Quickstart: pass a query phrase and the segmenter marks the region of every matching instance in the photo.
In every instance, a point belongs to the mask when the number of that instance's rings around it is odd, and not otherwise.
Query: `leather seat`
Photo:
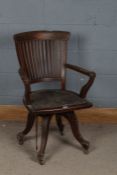
[[[91,107],[92,105],[92,103],[88,102],[86,99],[80,98],[78,94],[74,92],[65,90],[56,89],[52,90],[54,89],[50,90],[45,90],[35,91],[32,93],[31,94],[31,101],[30,108],[35,111],[42,111],[46,109],[46,112],[51,111],[54,109],[54,114],[56,109],[57,112],[62,110],[65,109],[70,111],[72,107],[72,109],[77,109],[81,107],[81,108],[85,107],[83,108]]]

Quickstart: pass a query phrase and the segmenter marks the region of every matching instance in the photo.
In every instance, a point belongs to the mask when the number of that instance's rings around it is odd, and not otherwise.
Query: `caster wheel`
[[[64,136],[64,132],[62,131],[60,132],[61,136]]]
[[[44,155],[38,155],[38,160],[40,165],[44,165],[45,164],[44,161]]]
[[[86,141],[82,144],[83,148],[83,152],[86,154],[90,153],[89,152],[90,145],[88,141]]]
[[[61,133],[61,136],[64,136],[64,133]]]
[[[24,141],[24,135],[22,133],[18,133],[17,135],[17,139],[19,143],[19,145],[23,145]]]

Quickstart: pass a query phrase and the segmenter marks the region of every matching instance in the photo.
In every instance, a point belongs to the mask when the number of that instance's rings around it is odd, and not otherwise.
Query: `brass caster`
[[[23,132],[22,134],[21,132],[17,134],[17,139],[19,143],[19,145],[23,145],[24,141],[24,137]]]
[[[40,165],[44,165],[45,164],[44,159],[44,155],[39,154],[38,156],[38,160]]]
[[[83,152],[86,154],[90,153],[89,152],[90,144],[88,141],[84,141],[86,142],[82,143],[83,148]]]
[[[63,136],[64,136],[64,131],[60,131],[60,135]]]

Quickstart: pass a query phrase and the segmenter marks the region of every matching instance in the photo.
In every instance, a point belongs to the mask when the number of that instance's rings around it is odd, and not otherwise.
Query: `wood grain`
[[[117,122],[117,108],[90,108],[88,109],[84,109],[77,111],[75,111],[80,121],[80,122],[87,123],[111,123],[116,124]],[[27,111],[23,106],[7,105],[1,105],[0,108],[0,120],[15,121],[25,121],[27,116]],[[54,123],[54,120],[53,121]]]

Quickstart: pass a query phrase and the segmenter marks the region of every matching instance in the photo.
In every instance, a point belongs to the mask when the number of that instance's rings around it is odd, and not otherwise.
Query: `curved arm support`
[[[30,86],[30,82],[24,71],[20,68],[19,70],[19,74],[24,84],[25,89],[24,100],[26,104],[30,104],[30,94],[31,90]]]
[[[65,64],[65,68],[66,68],[76,71],[85,75],[89,77],[89,79],[87,83],[81,88],[80,92],[79,96],[80,94],[80,97],[85,98],[88,92],[88,91],[92,85],[95,79],[96,75],[96,73],[91,71],[89,71],[85,69],[78,66],[76,66],[69,64]]]

